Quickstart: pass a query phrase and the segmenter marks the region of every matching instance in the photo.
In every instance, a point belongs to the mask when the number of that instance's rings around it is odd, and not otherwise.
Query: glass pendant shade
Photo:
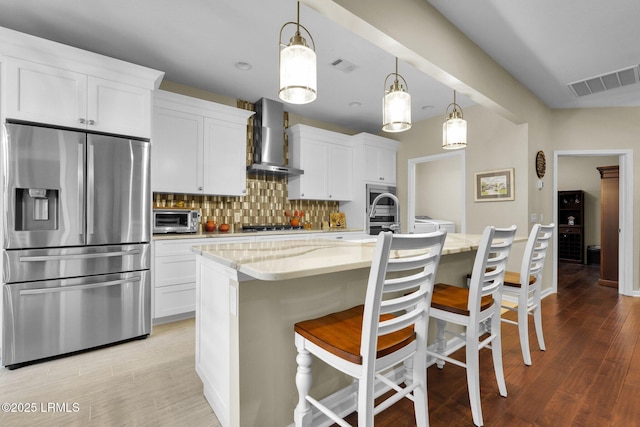
[[[297,22],[286,22],[280,29],[280,39],[279,44],[280,48],[279,61],[279,90],[278,94],[280,99],[286,102],[294,104],[304,104],[309,103],[315,100],[317,96],[317,71],[315,45],[313,38],[307,29],[299,23],[300,19],[300,1],[297,4]],[[282,40],[283,30],[290,25],[294,25],[296,28],[295,33],[287,46],[283,45]],[[301,28],[305,32],[312,44],[312,48],[308,46],[306,40],[300,33]]]
[[[442,148],[452,150],[465,148],[467,145],[467,122],[463,118],[462,110],[456,102],[456,92],[454,89],[454,101],[447,108],[447,113],[449,112],[449,108],[452,107],[451,113],[448,114],[443,126],[443,139]]]
[[[305,104],[316,100],[317,94],[316,53],[304,43],[304,39],[301,37],[302,44],[296,42],[296,37],[293,37],[290,44],[280,51],[280,83],[279,96],[283,101],[295,104]]]
[[[385,93],[383,99],[383,123],[382,130],[386,132],[400,132],[405,131],[411,128],[411,96],[405,88],[408,86],[404,78],[398,74],[398,58],[396,58],[396,68],[395,73],[388,74],[383,84],[386,90],[388,80],[391,76],[395,77],[393,83]],[[399,78],[404,84],[400,84]]]
[[[448,118],[443,125],[443,149],[456,149],[465,148],[467,144],[467,125],[466,120],[459,118]]]
[[[386,92],[383,101],[383,125],[382,130],[388,132],[401,132],[411,128],[411,97],[409,93],[401,89]]]

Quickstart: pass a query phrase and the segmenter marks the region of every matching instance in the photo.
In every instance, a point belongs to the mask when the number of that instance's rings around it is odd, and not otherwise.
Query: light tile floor
[[[23,409],[23,412],[6,412],[4,405],[0,414],[0,426],[190,426],[221,426],[202,394],[202,384],[195,371],[195,337],[194,318],[153,327],[153,332],[147,339],[134,341],[102,349],[23,367],[14,370],[0,369],[0,403],[16,404],[11,409]],[[32,408],[35,412],[24,412],[24,406]]]

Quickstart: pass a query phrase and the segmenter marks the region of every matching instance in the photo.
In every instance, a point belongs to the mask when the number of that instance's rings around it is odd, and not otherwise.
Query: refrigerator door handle
[[[88,236],[94,234],[94,217],[95,213],[94,196],[95,189],[94,162],[94,146],[92,142],[87,144],[87,198],[86,232]]]
[[[84,235],[85,231],[86,221],[85,217],[84,194],[84,172],[82,168],[78,168],[78,198],[77,203],[78,213],[78,217],[81,223],[80,226],[80,234]],[[78,146],[78,165],[84,165],[84,143],[80,143]],[[83,243],[86,243],[86,239],[83,239]]]
[[[25,289],[19,291],[19,296],[51,293],[56,293],[68,291],[74,291],[105,287],[140,282],[142,277],[138,276],[133,276],[133,277],[125,279],[103,282],[80,285],[35,289]]]
[[[134,250],[100,253],[79,254],[59,255],[26,256],[19,256],[19,262],[51,261],[56,260],[63,260],[86,259],[106,257],[111,257],[131,255],[136,255],[142,252],[138,249],[134,249]]]

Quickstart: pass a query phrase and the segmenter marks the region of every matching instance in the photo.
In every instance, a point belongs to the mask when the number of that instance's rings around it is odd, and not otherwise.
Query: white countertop
[[[244,243],[213,244],[194,246],[193,251],[199,255],[254,278],[267,281],[283,280],[370,267],[376,240],[373,236],[369,239],[351,241],[320,239],[275,241]],[[467,252],[477,249],[482,235],[450,233],[446,238],[443,255]]]

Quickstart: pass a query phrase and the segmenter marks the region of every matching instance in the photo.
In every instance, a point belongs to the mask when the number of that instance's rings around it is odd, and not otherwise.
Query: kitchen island
[[[293,326],[296,322],[317,317],[363,303],[369,271],[375,245],[375,238],[351,241],[318,239],[203,245],[192,248],[197,255],[196,270],[196,370],[203,383],[204,394],[223,426],[287,426],[293,423],[293,411],[298,399],[295,383],[296,361]],[[463,286],[472,266],[481,235],[452,234],[447,236],[436,280]],[[319,397],[334,395],[335,404],[349,407],[352,401],[351,382],[331,368],[314,359],[312,395]]]

